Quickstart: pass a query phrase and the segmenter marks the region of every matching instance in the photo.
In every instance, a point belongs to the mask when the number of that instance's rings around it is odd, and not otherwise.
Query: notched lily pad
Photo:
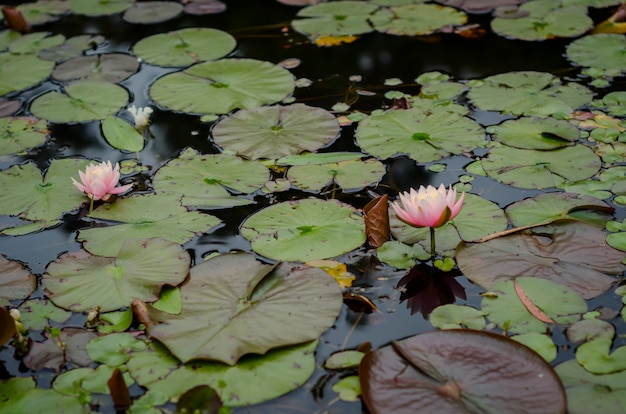
[[[13,92],[23,90],[31,87],[46,79],[51,73],[54,67],[54,62],[43,60],[34,55],[30,54],[18,55],[10,53],[0,53],[0,96]]]
[[[506,412],[565,413],[567,405],[563,387],[557,375],[546,361],[528,348],[504,336],[486,332],[470,330],[445,330],[425,333],[401,340],[366,355],[360,365],[359,374],[363,399],[368,409],[374,414],[394,412],[399,414],[421,412],[455,413]]]
[[[525,117],[515,120],[508,120],[497,126],[488,127],[487,132],[492,134],[497,141],[509,146],[517,148],[529,149],[548,150],[555,149],[571,145],[579,138],[580,133],[577,127],[567,121],[550,118],[534,118]]]
[[[145,302],[153,302],[157,300],[163,284],[177,285],[183,281],[187,275],[190,263],[190,256],[180,245],[161,238],[135,239],[125,241],[116,257],[94,256],[85,251],[66,253],[48,265],[42,281],[46,294],[57,306],[74,311],[88,311],[99,305],[102,312],[116,310],[130,305],[133,300],[139,299]]]
[[[33,293],[36,287],[36,276],[32,274],[28,269],[18,262],[10,260],[3,256],[0,256],[0,306],[9,306],[11,300],[16,300],[25,299]]]
[[[582,37],[569,44],[566,51],[567,58],[574,63],[587,68],[586,73],[597,78],[606,78],[611,79],[626,72],[626,41],[622,34],[596,34]]]
[[[294,104],[287,106],[278,105],[267,107],[245,109],[241,110],[219,122],[212,130],[212,135],[216,144],[227,150],[232,150],[245,157],[253,159],[267,158],[272,159],[298,154],[304,151],[313,152],[332,141],[338,136],[340,129],[339,123],[333,114],[323,109],[300,104]]]
[[[394,14],[394,19],[388,22],[375,24],[376,30],[384,33],[396,35],[405,35],[414,36],[431,34],[442,29],[467,23],[467,16],[463,12],[451,7],[429,4],[407,4],[389,7]]]
[[[161,315],[160,322],[149,330],[150,336],[162,342],[183,362],[200,358],[220,361],[233,366],[244,354],[264,354],[274,348],[307,342],[315,339],[334,323],[342,304],[342,294],[336,282],[322,269],[285,263],[278,266],[264,264],[256,260],[252,254],[242,253],[217,256],[193,267],[190,272],[190,280],[180,288],[183,301],[182,312],[178,315]]]
[[[362,217],[357,215],[355,208],[333,199],[326,201],[310,198],[306,199],[286,202],[273,205],[257,212],[246,219],[241,226],[241,235],[251,242],[253,250],[262,255],[276,260],[297,261],[306,262],[311,260],[324,259],[341,255],[358,247],[364,243],[366,239],[364,222]]]
[[[473,282],[487,289],[491,289],[497,282],[514,279],[519,276],[534,276],[547,279],[575,290],[585,299],[593,298],[607,291],[615,283],[615,278],[608,275],[618,275],[624,272],[623,253],[606,245],[606,234],[599,228],[583,223],[565,221],[534,229],[528,234],[521,233],[495,239],[482,243],[461,243],[456,253],[457,263],[464,275]]]
[[[54,79],[65,82],[79,80],[102,81],[117,83],[123,81],[137,71],[139,67],[139,63],[136,57],[121,53],[110,53],[76,57],[66,61],[56,67],[52,74]]]
[[[108,0],[104,1],[100,0],[68,0],[72,13],[93,16],[111,15],[122,12],[132,6],[133,0]]]
[[[123,15],[123,19],[128,23],[141,24],[151,24],[164,22],[178,16],[183,10],[183,5],[178,3],[162,1],[151,1],[149,2],[135,2],[132,7],[126,10]]]
[[[288,169],[287,177],[290,182],[299,188],[306,191],[318,191],[335,184],[343,189],[345,192],[362,190],[365,187],[378,183],[382,178],[386,172],[385,167],[381,162],[372,158],[362,160],[350,160],[333,163],[317,165],[311,165],[293,166]]]
[[[23,117],[13,117],[11,118],[0,118],[0,155],[4,155],[18,153],[37,146],[43,144],[46,140],[49,131],[47,128],[47,122],[43,120],[39,120],[35,118]]]

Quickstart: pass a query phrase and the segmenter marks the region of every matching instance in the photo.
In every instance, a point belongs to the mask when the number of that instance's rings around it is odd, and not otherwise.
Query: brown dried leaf
[[[363,208],[367,239],[369,243],[373,248],[377,248],[381,246],[390,239],[390,230],[388,210],[388,198],[386,194],[384,195],[373,199]]]

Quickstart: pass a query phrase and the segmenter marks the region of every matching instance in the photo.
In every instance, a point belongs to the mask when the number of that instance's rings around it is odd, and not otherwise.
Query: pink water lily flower
[[[447,190],[442,183],[438,189],[429,185],[428,187],[420,186],[418,191],[412,188],[409,192],[404,192],[399,194],[399,200],[394,201],[391,205],[398,217],[406,223],[416,227],[424,227],[437,228],[442,226],[450,220],[457,216],[462,207],[464,199],[464,194],[463,192],[457,201],[457,191],[450,186]]]
[[[71,178],[74,185],[81,191],[85,193],[93,201],[101,200],[108,201],[115,195],[125,192],[131,188],[133,184],[124,185],[118,187],[120,177],[119,164],[115,163],[115,169],[109,160],[98,164],[91,164],[85,168],[85,172],[79,170],[79,175],[82,183],[80,183],[73,178]]]

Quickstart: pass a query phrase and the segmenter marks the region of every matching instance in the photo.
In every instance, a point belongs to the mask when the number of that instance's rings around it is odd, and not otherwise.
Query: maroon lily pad
[[[359,371],[363,400],[372,414],[385,413],[403,414],[432,413],[444,414],[451,413],[455,414],[485,412],[496,413],[565,413],[567,409],[565,393],[561,381],[550,365],[540,356],[529,348],[502,335],[481,331],[461,329],[428,332],[401,340],[366,355],[360,364]]]
[[[484,243],[461,243],[457,248],[456,257],[459,268],[468,279],[486,289],[491,289],[498,281],[511,280],[518,276],[532,276],[544,278],[569,287],[577,292],[585,299],[591,299],[607,291],[615,283],[615,278],[609,275],[621,275],[626,267],[621,263],[624,253],[610,247],[606,242],[606,234],[597,227],[583,223],[565,220],[560,220],[548,226],[534,228],[530,233],[519,233],[491,240]]]

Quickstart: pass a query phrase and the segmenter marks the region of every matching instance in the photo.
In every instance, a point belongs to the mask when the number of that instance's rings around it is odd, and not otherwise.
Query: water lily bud
[[[127,109],[133,115],[134,119],[135,127],[138,129],[143,129],[148,125],[150,116],[153,112],[153,109],[150,107],[141,107],[137,108],[134,104]]]

